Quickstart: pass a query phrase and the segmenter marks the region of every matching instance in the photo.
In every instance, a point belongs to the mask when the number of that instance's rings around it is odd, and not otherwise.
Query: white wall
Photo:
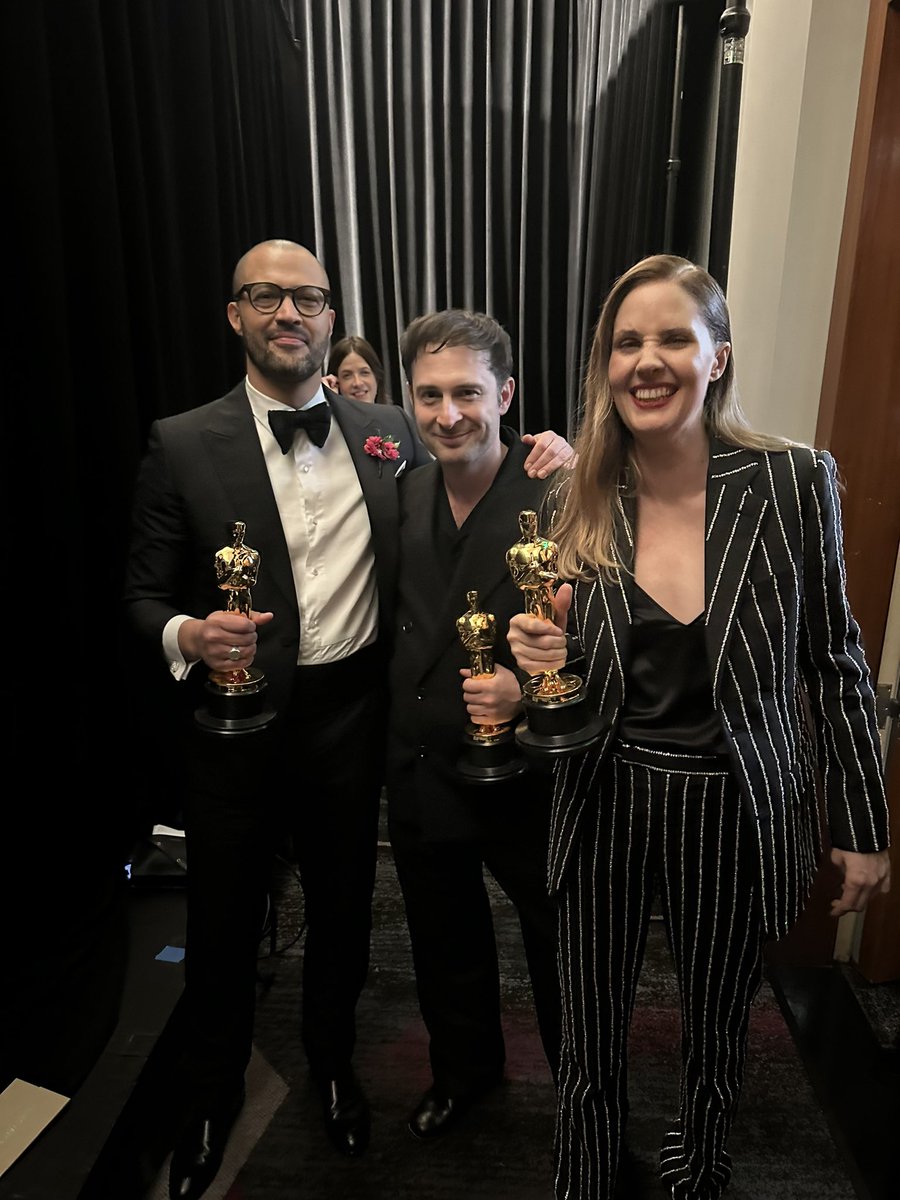
[[[744,406],[753,426],[807,443],[814,438],[846,191],[869,6],[866,0],[748,0],[752,20],[746,41],[728,287],[737,374]]]

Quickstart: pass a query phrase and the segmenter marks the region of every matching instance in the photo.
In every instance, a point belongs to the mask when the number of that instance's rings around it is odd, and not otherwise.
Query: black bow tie
[[[269,425],[282,450],[283,454],[287,454],[292,448],[295,433],[297,429],[304,429],[312,442],[321,449],[327,439],[330,428],[331,414],[329,405],[325,402],[321,402],[308,409],[298,410],[273,410],[268,412]]]

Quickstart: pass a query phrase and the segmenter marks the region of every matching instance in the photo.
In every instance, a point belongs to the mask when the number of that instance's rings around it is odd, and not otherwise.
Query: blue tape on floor
[[[185,955],[185,949],[180,947],[166,946],[160,953],[155,956],[157,961],[172,962],[181,962]]]

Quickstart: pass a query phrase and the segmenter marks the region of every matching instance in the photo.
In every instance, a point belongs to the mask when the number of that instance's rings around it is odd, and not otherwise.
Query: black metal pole
[[[681,163],[679,153],[684,81],[684,7],[681,3],[678,8],[672,111],[670,131],[669,153],[667,161],[666,198],[663,246],[666,253],[671,253],[673,246],[678,177],[680,173]]]
[[[723,48],[719,94],[708,270],[725,290],[727,283],[732,225],[735,169],[739,123],[745,39],[750,23],[750,14],[744,3],[735,3],[726,8],[721,17],[719,27]]]

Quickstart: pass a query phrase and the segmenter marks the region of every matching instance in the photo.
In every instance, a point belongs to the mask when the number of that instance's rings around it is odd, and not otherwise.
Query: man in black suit
[[[196,1200],[213,1180],[244,1097],[243,1075],[252,1049],[257,947],[264,922],[273,851],[284,833],[290,833],[303,887],[306,925],[301,1037],[322,1101],[327,1132],[338,1151],[352,1157],[364,1152],[369,1137],[369,1109],[352,1069],[356,1005],[367,974],[383,758],[387,642],[397,573],[398,480],[429,459],[402,407],[368,405],[332,393],[322,386],[322,368],[335,318],[326,272],[312,253],[291,241],[271,240],[252,247],[236,265],[227,318],[244,345],[248,375],[232,392],[209,404],[154,423],[137,485],[125,593],[131,621],[156,655],[162,649],[182,704],[185,743],[183,812],[189,865],[185,1008],[192,1111],[173,1153],[169,1192],[182,1200]],[[264,672],[277,720],[260,733],[220,738],[193,728],[192,712],[201,704],[206,676],[252,664]],[[223,611],[214,562],[239,520],[260,560],[251,614]],[[527,463],[537,473],[552,467],[563,440],[539,435]]]
[[[554,1074],[559,1052],[560,1022],[556,909],[545,888],[551,780],[530,771],[515,779],[482,784],[466,782],[456,770],[466,722],[498,724],[514,720],[521,709],[521,690],[504,637],[494,646],[495,674],[473,676],[456,626],[472,589],[503,631],[524,602],[506,566],[506,552],[518,536],[518,512],[540,507],[547,485],[522,472],[525,450],[514,430],[500,424],[515,392],[509,336],[492,318],[458,309],[417,318],[403,334],[401,349],[419,435],[437,460],[409,478],[401,496],[401,563],[390,674],[391,706],[388,757],[388,797],[391,840],[407,913],[420,1005],[429,1033],[433,1083],[410,1116],[409,1128],[422,1139],[445,1133],[474,1102],[502,1079],[505,1056],[501,1019],[499,971],[490,904],[483,874],[485,866],[517,907],[545,1052]]]

